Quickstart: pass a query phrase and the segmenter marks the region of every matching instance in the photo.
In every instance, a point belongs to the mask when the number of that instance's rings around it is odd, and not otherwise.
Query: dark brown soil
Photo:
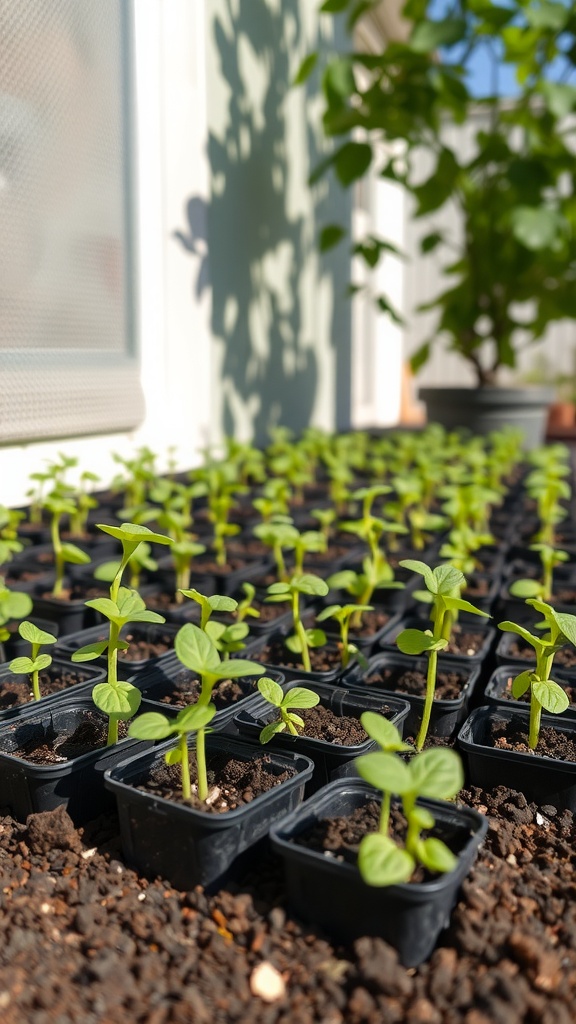
[[[91,677],[79,669],[64,669],[53,664],[47,669],[41,672],[39,676],[39,684],[42,697],[48,696],[80,683]],[[5,710],[28,703],[34,699],[33,691],[27,679],[15,678],[3,680],[0,684],[0,710]]]
[[[352,641],[355,637],[368,638],[374,636],[389,622],[391,617],[390,613],[380,610],[362,613],[362,624],[360,629],[350,628],[349,634]],[[325,629],[330,629],[330,619],[323,624]]]
[[[307,737],[346,746],[354,746],[364,743],[368,737],[359,720],[351,716],[344,715],[340,716],[327,707],[319,703],[316,707],[297,711],[305,724],[303,732]]]
[[[201,687],[197,676],[187,670],[183,669],[173,682],[166,680],[159,684],[156,692],[152,691],[146,693],[145,698],[173,706],[182,707],[197,701]],[[216,706],[217,711],[221,710],[256,692],[256,686],[255,679],[223,679],[218,682],[212,692],[211,702]]]
[[[533,751],[528,745],[528,735],[526,729],[514,720],[507,722],[503,720],[492,723],[491,728],[490,745],[505,750],[513,750],[519,752],[538,755],[549,758],[553,758],[565,761],[576,761],[576,742],[565,734],[551,727],[541,727],[538,743]]]
[[[255,652],[250,652],[250,659],[262,663],[280,667],[284,666],[302,669],[302,662],[298,655],[294,654],[286,648],[282,639],[278,638],[265,645]],[[340,653],[335,645],[328,644],[319,648],[312,648],[309,652],[312,672],[327,672],[340,667],[341,663]]]
[[[490,815],[489,833],[445,932],[429,962],[416,969],[404,969],[389,945],[376,938],[360,938],[351,946],[336,945],[295,919],[286,903],[281,869],[273,858],[257,862],[246,876],[210,897],[199,889],[183,893],[160,880],[144,880],[122,862],[114,819],[102,820],[79,833],[62,810],[31,816],[25,825],[0,817],[0,1000],[3,1024],[267,1024],[513,1024],[573,1024],[576,993],[576,910],[574,875],[576,829],[571,812],[528,804],[522,795],[501,787],[488,794],[477,789],[460,794],[463,801]],[[286,993],[270,1004],[250,991],[254,969],[265,961],[282,975]]]
[[[181,765],[168,765],[162,762],[155,765],[146,780],[137,787],[154,795],[179,803],[190,805],[204,812],[214,814],[229,811],[252,802],[255,798],[294,775],[293,769],[275,770],[269,755],[264,754],[243,760],[213,755],[208,762],[208,782],[210,790],[207,805],[193,794],[189,801],[183,798],[181,788]],[[196,760],[192,753],[190,760],[191,779],[193,788],[196,784]]]
[[[62,763],[104,746],[107,739],[107,723],[101,719],[87,713],[72,733],[58,733],[52,737],[47,737],[44,733],[41,739],[37,736],[32,737],[30,741],[21,747],[10,751],[12,755],[34,764],[45,765]],[[122,739],[127,733],[127,725],[123,722],[119,722],[119,732]]]
[[[403,669],[396,666],[389,666],[381,665],[363,680],[363,685],[371,686],[417,696],[425,696],[426,690],[426,673],[413,669]],[[459,700],[468,677],[452,669],[451,671],[438,671],[435,692],[435,698],[445,700]]]
[[[478,653],[481,649],[487,636],[483,633],[466,630],[456,624],[453,630],[451,639],[447,647],[443,652],[445,654],[451,654],[459,656],[471,657]]]
[[[226,575],[252,566],[255,563],[244,557],[237,555],[233,555],[229,550],[227,553],[227,562],[223,565],[219,565],[214,558],[194,558],[192,578],[195,575],[205,575],[209,574]]]

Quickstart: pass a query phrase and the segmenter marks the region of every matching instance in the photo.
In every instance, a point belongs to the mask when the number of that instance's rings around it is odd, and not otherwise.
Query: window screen
[[[0,443],[129,429],[141,420],[143,409],[135,347],[130,194],[130,57],[129,4],[123,0],[0,0]]]

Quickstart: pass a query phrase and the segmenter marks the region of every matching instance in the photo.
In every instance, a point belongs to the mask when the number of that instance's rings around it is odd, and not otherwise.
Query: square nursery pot
[[[301,844],[302,840],[320,822],[326,819],[350,815],[367,803],[382,797],[363,780],[337,780],[320,790],[299,808],[271,829],[272,848],[283,859],[288,899],[298,915],[340,940],[348,942],[365,935],[379,936],[397,949],[402,963],[407,967],[416,967],[431,954],[441,930],[447,926],[462,882],[470,870],[488,826],[487,819],[474,810],[439,801],[423,799],[419,802],[433,813],[436,820],[435,832],[451,845],[451,839],[458,855],[458,865],[453,871],[421,883],[405,883],[384,887],[371,887],[362,880],[356,864]]]
[[[86,607],[84,598],[62,598],[52,597],[49,592],[53,577],[49,586],[37,585],[31,593],[34,617],[40,617],[57,624],[59,638],[83,630],[90,618],[91,610]],[[64,579],[64,587],[73,587],[70,579]]]
[[[274,753],[217,732],[205,737],[208,771],[217,757],[232,758],[247,762],[265,756],[268,770],[279,776],[290,770],[292,775],[244,805],[223,813],[211,813],[149,793],[141,788],[155,764],[162,761],[170,743],[122,761],[106,773],[105,784],[116,795],[123,852],[127,862],[148,877],[162,876],[177,888],[188,890],[197,885],[214,887],[224,881],[237,859],[266,837],[273,822],[284,816],[302,801],[305,784],[312,775],[313,765],[309,758],[295,753]],[[195,745],[191,736],[189,746]]]
[[[421,723],[426,695],[413,692],[414,686],[409,676],[405,690],[402,686],[402,678],[407,673],[427,674],[427,657],[414,657],[397,653],[382,653],[370,659],[368,668],[363,672],[358,672],[346,678],[345,684],[357,692],[378,694],[385,698],[399,698],[408,702],[410,710],[404,724],[404,736],[415,736]],[[480,666],[467,663],[461,660],[446,658],[441,654],[438,659],[438,674],[447,676],[447,681],[455,692],[455,696],[434,698],[431,713],[429,735],[437,737],[451,737],[466,717],[470,701],[480,673]]]
[[[537,754],[501,749],[492,745],[491,732],[493,725],[512,724],[528,732],[529,710],[516,707],[493,706],[489,707],[483,706],[474,710],[463,725],[458,736],[458,746],[467,761],[469,782],[487,789],[500,785],[504,785],[522,792],[528,800],[543,805],[550,804],[560,809],[576,810],[576,761],[564,761]],[[542,728],[550,727],[576,741],[576,723],[572,718],[542,714]]]
[[[485,620],[476,616],[461,615],[460,619],[454,628],[450,648],[441,652],[441,657],[456,661],[463,661],[474,666],[480,666],[491,652],[498,632],[495,627],[487,625]],[[399,652],[395,641],[402,630],[409,628],[422,629],[430,628],[429,621],[417,616],[403,618],[391,627],[380,642],[380,646],[383,650]],[[467,648],[458,644],[457,637],[461,636],[465,637],[470,634],[480,637],[478,648],[472,653],[467,652],[473,648]]]
[[[513,679],[526,667],[515,664],[505,664],[497,667],[492,674],[485,688],[482,704],[505,706],[509,707],[512,705],[521,707],[529,702],[529,692],[518,702],[513,696],[511,691]],[[553,675],[567,693],[571,701],[569,708],[563,713],[562,717],[576,721],[576,674],[572,673],[562,673],[554,669]],[[571,678],[575,685],[570,685]]]
[[[352,745],[328,739],[313,738],[301,733],[296,737],[285,731],[276,735],[263,749],[292,750],[309,756],[314,764],[314,772],[305,792],[309,795],[336,777],[355,775],[354,758],[379,748],[368,736]],[[363,712],[369,710],[381,713],[396,725],[402,735],[404,722],[410,710],[407,701],[392,697],[385,699],[381,696],[350,691],[343,688],[320,683],[311,683],[306,686],[320,696],[320,706],[331,712],[339,719],[344,717],[358,720]],[[234,720],[240,734],[258,744],[261,729],[276,718],[275,709],[258,694],[242,710],[237,712]],[[296,679],[285,683],[282,688],[285,692],[302,685],[303,681]],[[305,718],[306,712],[299,712]]]
[[[121,630],[121,637],[131,643],[131,650],[118,653],[118,668],[123,678],[142,671],[156,664],[164,657],[173,653],[175,637],[179,627],[171,623],[160,624],[154,623],[129,623]],[[57,652],[67,658],[83,646],[108,638],[108,626],[94,626],[62,638],[57,645]],[[106,666],[106,654],[90,663],[99,666]]]
[[[130,681],[139,687],[146,701],[148,710],[154,710],[169,716],[175,716],[183,708],[197,701],[198,691],[194,685],[198,680],[198,675],[186,667],[173,655],[168,655],[162,659],[152,668],[137,674]],[[244,709],[259,696],[257,688],[257,676],[228,680],[224,680],[214,688],[212,700],[217,710],[210,726],[213,730],[237,736],[238,730],[234,720],[239,710]],[[267,674],[281,685],[284,681],[283,673],[271,671]]]
[[[106,769],[128,755],[129,751],[141,750],[149,744],[126,739],[111,747],[103,745],[51,765],[38,764],[14,753],[19,747],[41,742],[51,743],[59,737],[72,734],[89,719],[100,721],[106,729],[107,718],[95,708],[90,697],[80,696],[64,701],[51,701],[43,706],[24,707],[17,718],[0,724],[0,806],[18,820],[24,822],[29,814],[49,810],[64,805],[76,825],[89,821],[114,805],[103,783],[103,774]]]
[[[517,673],[536,664],[534,648],[529,645],[521,636],[507,632],[502,632],[496,648],[495,657],[497,666],[506,665],[517,667]],[[571,645],[567,645],[555,654],[552,675],[565,679],[576,678],[576,652]],[[532,630],[533,623],[527,623],[527,628]],[[573,614],[574,610],[565,609]]]
[[[0,722],[13,721],[27,708],[41,709],[55,702],[68,701],[72,697],[91,695],[92,687],[106,678],[105,669],[87,665],[75,664],[66,659],[53,658],[51,665],[40,673],[40,690],[43,695],[38,702],[33,698],[29,675],[12,673],[7,665],[0,667]]]
[[[302,664],[298,660],[298,655],[293,654],[283,644],[289,631],[283,631],[279,630],[265,636],[248,645],[242,656],[263,664],[266,671],[271,668],[283,673],[286,679],[299,679],[302,685],[307,685],[312,682],[321,682],[334,684],[349,673],[353,667],[342,668],[338,649],[335,643],[328,642],[324,647],[314,649],[318,652],[324,652],[331,666],[324,670],[307,672],[302,668]],[[314,651],[311,651],[311,658],[314,659]]]

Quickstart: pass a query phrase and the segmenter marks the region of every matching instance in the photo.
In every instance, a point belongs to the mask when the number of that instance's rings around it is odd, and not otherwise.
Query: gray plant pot
[[[548,407],[554,398],[554,390],[549,387],[527,387],[486,387],[482,388],[464,387],[425,387],[419,389],[419,398],[426,404],[428,421],[439,423],[449,429],[461,427],[470,429],[474,434],[486,434],[507,425],[521,429],[524,434],[524,448],[531,449],[542,443],[545,433]]]

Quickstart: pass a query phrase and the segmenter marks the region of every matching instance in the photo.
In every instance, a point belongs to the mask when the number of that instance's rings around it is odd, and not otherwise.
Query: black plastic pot
[[[276,631],[247,646],[243,656],[262,663],[267,671],[270,667],[283,673],[287,679],[300,679],[305,686],[310,682],[336,683],[339,679],[343,678],[352,670],[353,666],[343,669],[340,663],[333,668],[325,671],[304,671],[301,665],[289,660],[297,657],[284,647],[285,657],[280,661],[264,660],[267,646],[279,644],[283,646],[288,631]],[[322,650],[327,649],[332,652],[337,652],[336,643],[329,643]]]
[[[270,753],[268,767],[278,774],[293,768],[295,775],[257,797],[250,803],[225,813],[209,813],[150,794],[136,787],[145,780],[155,762],[162,760],[168,744],[123,761],[106,773],[105,785],[116,795],[123,852],[126,860],[140,872],[149,877],[161,876],[178,888],[188,890],[197,885],[215,886],[224,880],[237,858],[267,836],[271,824],[291,810],[302,800],[305,784],[312,774],[313,766],[309,758],[293,753]],[[206,737],[207,764],[210,769],[210,758],[222,753],[243,760],[258,758],[263,754],[262,748],[214,732]]]
[[[41,697],[39,702],[32,699],[22,704],[7,704],[5,695],[6,683],[16,684],[27,695],[30,691],[30,681],[28,675],[12,673],[7,665],[0,667],[0,722],[13,721],[26,709],[32,708],[43,709],[56,701],[69,701],[71,697],[86,696],[97,683],[105,679],[106,673],[104,669],[95,667],[91,665],[79,665],[63,659],[53,658],[52,664],[40,674],[40,684],[42,692],[42,677],[53,678],[65,674],[76,677],[77,681],[69,687],[58,692]]]
[[[157,711],[168,716],[175,715],[184,707],[194,701],[189,697],[183,697],[179,703],[168,703],[162,699],[179,687],[185,687],[190,679],[198,680],[197,674],[186,668],[173,654],[161,659],[154,667],[137,674],[131,680],[141,691],[147,703],[147,709]],[[245,695],[234,703],[222,706],[216,696],[213,701],[218,709],[210,726],[216,731],[234,735],[238,732],[234,719],[240,709],[244,709],[259,696],[257,689],[257,676],[233,680],[241,687]],[[272,670],[266,673],[282,686],[284,682],[284,674]]]
[[[397,685],[399,678],[407,669],[423,672],[426,676],[427,666],[427,657],[416,658],[398,653],[384,653],[375,656],[370,660],[368,669],[346,678],[345,683],[350,689],[372,694],[376,692],[386,698],[399,698],[408,702],[410,710],[404,725],[404,734],[408,736],[417,734],[422,718],[425,697],[403,692]],[[434,699],[430,719],[429,735],[439,737],[451,737],[466,717],[470,701],[480,673],[480,667],[440,655],[438,659],[438,672],[456,672],[462,679],[461,695],[456,699]],[[378,682],[368,683],[367,679],[378,673],[383,673],[382,686]]]
[[[136,660],[127,660],[119,651],[118,664],[121,675],[124,678],[144,670],[155,664],[163,658],[173,653],[174,638],[178,630],[178,626],[168,623],[164,624],[148,623],[129,623],[121,630],[121,637],[127,639],[131,637],[136,640],[143,639],[153,642],[161,642],[166,644],[168,648],[166,652],[155,657]],[[106,626],[94,626],[87,629],[83,629],[65,637],[58,641],[57,650],[60,655],[68,658],[81,647],[107,638],[108,630]],[[106,665],[106,654],[91,663],[98,665]]]
[[[360,744],[346,746],[329,741],[311,738],[301,734],[296,736],[283,732],[277,734],[264,749],[294,750],[311,758],[314,763],[314,772],[305,792],[309,795],[336,777],[355,775],[353,762],[356,757],[377,748],[377,744],[368,738]],[[358,719],[364,711],[370,710],[384,713],[388,719],[396,725],[402,736],[404,723],[409,713],[410,707],[406,700],[390,697],[385,699],[377,695],[367,694],[319,683],[307,683],[307,688],[320,695],[320,704],[328,708],[339,717],[347,716]],[[234,721],[240,734],[258,744],[261,729],[268,723],[276,719],[278,713],[257,693],[247,706],[235,714]],[[285,692],[303,684],[303,680],[295,679],[282,685]]]
[[[497,666],[506,665],[516,666],[517,672],[535,666],[536,659],[534,649],[519,636],[508,632],[503,632],[496,648],[495,656]],[[560,675],[565,679],[576,679],[576,664],[572,666],[563,664],[560,659],[563,652],[558,652],[555,656],[552,676]],[[522,650],[526,650],[530,657],[522,657],[515,651],[510,650],[517,644]],[[572,652],[572,648],[566,649]]]
[[[422,883],[406,883],[384,887],[370,887],[363,881],[355,864],[347,863],[298,844],[298,839],[323,819],[348,815],[366,803],[380,798],[380,794],[361,780],[340,780],[322,789],[271,830],[271,845],[284,861],[288,897],[297,914],[340,940],[347,942],[364,935],[378,935],[397,949],[402,963],[407,967],[419,966],[431,953],[441,930],[447,926],[461,884],[475,860],[479,846],[487,830],[488,821],[476,811],[433,800],[420,800],[421,805],[431,811],[445,840],[458,835],[460,848],[458,864],[454,870],[431,881]]]
[[[19,821],[25,821],[29,814],[49,810],[64,805],[75,823],[79,825],[98,816],[114,804],[103,784],[103,774],[105,770],[128,755],[129,751],[141,750],[149,744],[126,739],[111,747],[104,746],[69,760],[49,766],[39,765],[11,753],[30,740],[43,737],[52,738],[65,732],[72,732],[89,713],[105,722],[105,716],[95,708],[89,696],[70,697],[66,702],[49,699],[43,707],[36,705],[23,708],[16,719],[0,725],[0,805]]]
[[[462,653],[451,653],[447,651],[440,652],[443,658],[454,662],[458,661],[475,666],[480,666],[490,654],[498,632],[494,627],[487,625],[484,619],[472,615],[466,616],[462,615],[459,623],[464,631],[481,634],[483,638],[481,647],[475,654],[469,655]],[[421,629],[419,630],[430,628],[429,623],[421,618],[406,616],[390,627],[380,642],[380,647],[387,651],[397,651],[396,638],[402,630],[410,628]]]
[[[560,809],[576,810],[576,761],[562,761],[534,754],[501,749],[490,745],[491,726],[495,722],[515,722],[528,732],[529,710],[516,707],[484,706],[473,710],[458,734],[458,745],[467,762],[470,783],[486,789],[501,785],[519,790],[530,800],[542,805],[550,804]],[[576,721],[564,716],[542,715],[542,727],[548,726],[576,740]]]
[[[58,635],[61,637],[70,635],[84,629],[89,618],[90,610],[86,608],[84,599],[64,599],[52,597],[45,591],[44,586],[39,586],[31,595],[33,602],[33,609],[34,615],[56,623],[58,628]],[[70,585],[65,579],[65,586]]]
[[[524,669],[516,664],[504,664],[495,669],[486,685],[482,704],[501,705],[509,707],[513,704],[518,706],[515,699],[512,695],[511,688],[513,679]],[[562,673],[555,669],[553,674],[560,684],[572,682],[576,687],[576,674],[572,673]],[[576,703],[572,703],[568,709],[564,712],[562,717],[576,721]]]

